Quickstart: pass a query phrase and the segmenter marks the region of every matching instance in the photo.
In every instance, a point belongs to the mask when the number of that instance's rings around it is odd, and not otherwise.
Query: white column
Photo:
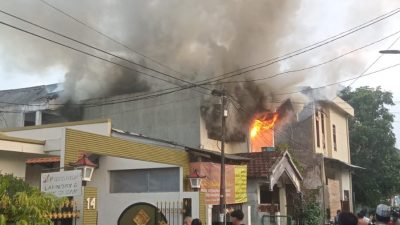
[[[251,206],[249,206],[251,205],[247,206],[247,224],[249,225],[253,224],[251,222]]]
[[[286,197],[286,188],[284,183],[283,186],[282,184],[280,188],[279,186],[279,195],[280,211],[280,215],[287,215],[287,209],[286,204],[287,206]]]
[[[212,225],[212,209],[213,205],[207,205],[207,214],[206,219],[207,217],[207,221],[206,225]]]
[[[40,111],[36,111],[35,116],[35,125],[41,125],[42,123],[42,112]]]

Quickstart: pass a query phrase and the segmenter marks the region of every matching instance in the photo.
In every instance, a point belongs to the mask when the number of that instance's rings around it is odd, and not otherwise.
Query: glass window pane
[[[113,193],[129,193],[148,192],[148,178],[147,171],[145,170],[121,170],[119,171],[110,171],[110,192]]]
[[[179,190],[179,168],[163,168],[161,169],[153,169],[149,170],[149,192],[178,192]]]

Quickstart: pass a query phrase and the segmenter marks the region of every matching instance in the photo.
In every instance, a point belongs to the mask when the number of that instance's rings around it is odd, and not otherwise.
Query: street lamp
[[[379,53],[384,54],[400,54],[400,50],[383,50],[379,51]]]
[[[200,189],[201,185],[201,183],[202,179],[206,177],[207,176],[201,176],[198,172],[196,168],[188,177],[190,182],[191,188],[196,191]]]
[[[88,154],[83,154],[81,158],[76,162],[71,165],[74,166],[75,169],[83,171],[82,172],[82,181],[87,182],[91,181],[94,169],[98,166],[90,160],[87,155]]]

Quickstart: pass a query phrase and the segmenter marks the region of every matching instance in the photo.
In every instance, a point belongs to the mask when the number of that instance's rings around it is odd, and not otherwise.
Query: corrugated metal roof
[[[0,106],[5,106],[10,105],[6,103],[23,104],[28,104],[45,102],[49,100],[57,98],[59,94],[63,89],[62,84],[52,84],[48,85],[44,85],[24,88],[8,90],[4,90],[0,91]]]

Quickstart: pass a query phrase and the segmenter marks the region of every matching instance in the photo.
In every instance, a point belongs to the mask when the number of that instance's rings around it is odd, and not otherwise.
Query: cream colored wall
[[[342,201],[344,198],[344,190],[348,190],[349,192],[350,209],[352,209],[352,195],[351,180],[350,171],[343,169],[341,172],[341,197]]]
[[[329,135],[329,139],[327,143],[328,145],[329,156],[347,163],[350,163],[349,154],[350,149],[349,148],[348,141],[349,135],[348,130],[347,119],[346,115],[333,108],[328,108],[329,127],[327,127],[327,135]],[[336,135],[337,151],[334,150],[333,139],[333,125],[337,126],[336,127]]]
[[[0,173],[5,174],[12,174],[17,177],[24,179],[25,179],[25,174],[26,166],[25,161],[30,158],[34,157],[36,156],[34,154],[30,154],[14,152],[10,152],[2,151],[0,149]],[[35,157],[40,157],[42,155],[39,155]]]
[[[201,119],[200,124],[200,144],[199,148],[202,149],[210,150],[220,152],[221,142],[216,140],[210,139],[208,137],[207,131],[203,119]],[[225,153],[230,154],[242,153],[246,153],[249,152],[249,147],[247,141],[245,142],[239,143],[241,142],[236,142],[226,143],[225,146]]]
[[[14,141],[0,140],[0,151],[11,152],[31,153],[36,154],[44,154],[44,146],[39,144],[24,143],[22,142]]]

